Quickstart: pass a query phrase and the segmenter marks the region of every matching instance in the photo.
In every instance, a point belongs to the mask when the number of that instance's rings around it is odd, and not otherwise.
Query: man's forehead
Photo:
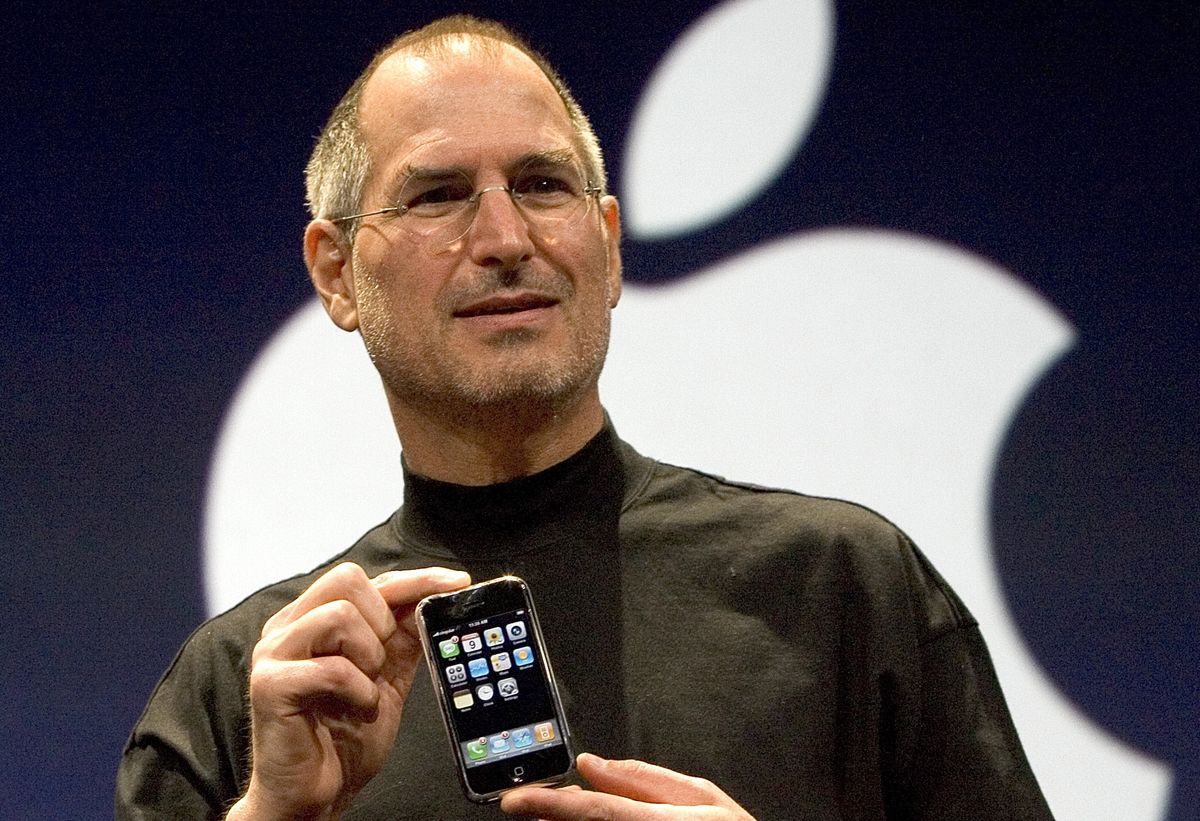
[[[463,150],[533,142],[541,149],[567,145],[580,152],[567,109],[553,84],[533,60],[518,49],[505,43],[460,38],[440,48],[403,49],[385,59],[368,81],[359,110],[359,126],[374,163],[386,164],[415,150],[438,145],[453,154]]]
[[[550,80],[530,57],[510,44],[471,35],[458,35],[439,41],[436,47],[420,43],[400,49],[382,61],[367,81],[360,109],[360,117],[369,116],[378,103],[388,104],[404,99],[418,100],[423,97],[436,98],[444,89],[468,78],[474,81],[502,78],[506,88],[556,98],[558,94]]]

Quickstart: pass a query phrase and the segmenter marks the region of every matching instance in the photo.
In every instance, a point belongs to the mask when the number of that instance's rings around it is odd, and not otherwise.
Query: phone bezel
[[[529,585],[517,576],[506,575],[451,592],[428,596],[419,602],[414,613],[435,696],[452,750],[460,783],[467,798],[476,803],[487,803],[497,800],[504,791],[528,784],[560,783],[574,771],[574,755],[571,736]],[[521,607],[527,611],[529,618],[528,632],[536,655],[536,661],[545,676],[548,694],[563,741],[561,745],[506,759],[495,764],[509,766],[536,764],[540,770],[518,780],[510,777],[507,783],[494,789],[484,789],[478,782],[482,775],[491,787],[498,780],[482,767],[467,768],[453,718],[450,687],[439,673],[440,665],[431,635],[438,630],[459,625],[484,616],[492,617]],[[454,608],[465,608],[461,614],[451,615]]]

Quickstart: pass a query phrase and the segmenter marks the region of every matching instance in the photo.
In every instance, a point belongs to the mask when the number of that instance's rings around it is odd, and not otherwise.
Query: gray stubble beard
[[[493,424],[498,420],[517,425],[560,415],[586,394],[598,381],[607,353],[611,329],[611,285],[605,291],[604,321],[594,329],[575,329],[587,335],[580,346],[565,359],[556,358],[547,369],[531,372],[529,364],[521,363],[488,374],[465,365],[448,370],[425,366],[418,346],[408,345],[410,351],[396,350],[395,318],[385,311],[365,312],[360,318],[360,332],[369,355],[381,377],[391,402],[398,402],[431,417],[450,416],[453,422],[471,425]],[[360,297],[360,309],[370,301],[377,305],[387,304],[374,272],[359,279]],[[494,342],[498,347],[515,348],[535,342],[536,332],[519,329],[504,334]]]

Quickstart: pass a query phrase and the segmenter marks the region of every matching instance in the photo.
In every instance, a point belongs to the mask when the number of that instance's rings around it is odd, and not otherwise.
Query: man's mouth
[[[497,295],[471,303],[455,311],[453,315],[457,318],[465,318],[511,314],[552,307],[560,301],[548,295],[531,293],[518,293],[516,294]]]

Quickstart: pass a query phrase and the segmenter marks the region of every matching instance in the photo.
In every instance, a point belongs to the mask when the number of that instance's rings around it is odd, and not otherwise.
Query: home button
[[[514,784],[523,782],[524,780],[525,771],[523,766],[517,766],[512,769],[510,777]]]

